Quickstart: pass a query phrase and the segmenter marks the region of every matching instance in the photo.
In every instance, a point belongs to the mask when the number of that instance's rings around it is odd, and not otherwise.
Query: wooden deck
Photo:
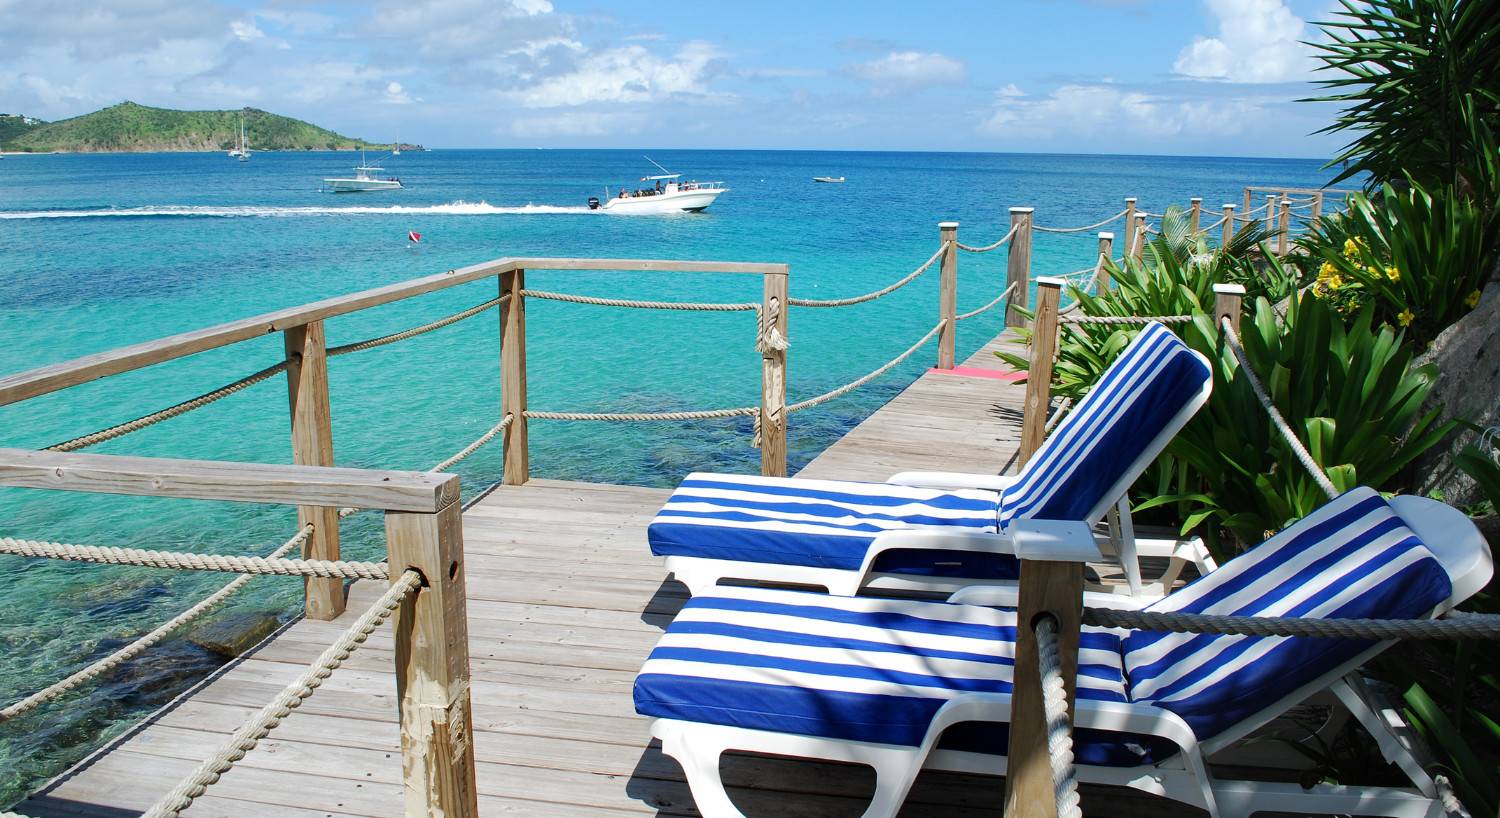
[[[534,816],[695,815],[694,807],[678,766],[647,738],[647,721],[633,714],[632,676],[687,595],[646,550],[644,528],[668,492],[644,488],[534,480],[522,487],[501,487],[464,513],[478,779],[482,814]],[[403,807],[391,636],[388,627],[378,632],[323,687],[192,807],[191,816],[400,816]],[[178,782],[321,652],[384,589],[379,583],[359,582],[351,589],[349,611],[337,622],[298,620],[16,808],[36,816],[135,816]],[[905,468],[998,472],[1015,451],[1023,388],[1008,379],[928,373],[810,464],[803,474],[878,479]],[[784,817],[859,815],[873,780],[863,768],[737,756],[725,762],[725,779],[746,813]],[[917,783],[904,814],[950,818],[999,815],[1002,789],[999,779],[929,773]],[[1161,801],[1120,791],[1086,791],[1084,807],[1092,817],[1180,814]],[[964,365],[998,371],[997,340]]]

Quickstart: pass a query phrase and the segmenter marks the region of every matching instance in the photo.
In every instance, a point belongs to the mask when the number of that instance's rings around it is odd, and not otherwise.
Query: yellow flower
[[[1481,295],[1480,290],[1476,289],[1465,299],[1464,303],[1471,309],[1477,306]]]
[[[1336,268],[1331,262],[1325,261],[1320,266],[1318,275],[1320,279],[1325,279],[1335,274]]]
[[[1385,268],[1385,275],[1393,282],[1398,282],[1401,275],[1399,269],[1394,266],[1389,266]]]
[[[1326,281],[1327,285],[1330,290],[1336,290],[1343,285],[1344,282],[1341,276],[1337,274],[1334,274],[1327,277]]]
[[[1356,258],[1359,254],[1359,245],[1352,239],[1346,239],[1343,249],[1343,254],[1349,258]]]
[[[1396,316],[1399,324],[1403,327],[1407,326],[1411,323],[1415,316],[1409,309],[1403,309],[1403,311]]]

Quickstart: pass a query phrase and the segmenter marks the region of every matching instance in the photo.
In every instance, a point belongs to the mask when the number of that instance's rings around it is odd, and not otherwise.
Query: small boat
[[[826,176],[813,177],[813,181],[819,183],[845,183],[845,177],[843,176],[836,177]]]
[[[646,156],[648,162],[662,170],[662,174],[642,177],[640,181],[649,185],[634,190],[620,189],[617,195],[611,196],[607,187],[603,201],[593,196],[587,201],[589,209],[617,213],[632,213],[647,214],[703,211],[728,189],[718,182],[681,181],[681,174],[673,173]]]
[[[378,177],[372,174],[385,171],[382,167],[368,165],[362,150],[361,165],[354,168],[355,173],[353,177],[324,178],[324,182],[328,190],[335,193],[356,192],[369,192],[400,189],[404,186],[399,179],[394,177]]]
[[[250,153],[247,143],[243,118],[241,116],[239,138],[237,147],[228,151],[228,156],[235,158],[241,162],[249,161]]]

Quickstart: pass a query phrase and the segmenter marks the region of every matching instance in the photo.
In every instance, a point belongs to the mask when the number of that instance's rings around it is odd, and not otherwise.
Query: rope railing
[[[1066,324],[1142,325],[1154,322],[1169,324],[1191,322],[1195,316],[1188,314],[1182,315],[1140,316],[1079,316],[1073,315],[1059,316],[1059,323]]]
[[[847,306],[872,301],[900,289],[915,280],[928,270],[939,260],[949,247],[949,243],[943,242],[932,256],[910,273],[888,286],[862,295],[845,298],[824,300],[799,298],[788,298],[788,302],[794,306],[814,308],[829,308]],[[964,245],[956,245],[962,249]]]
[[[1058,620],[1050,615],[1042,615],[1034,624],[1047,747],[1058,818],[1082,818],[1075,769],[1071,726],[1058,639]]]
[[[388,590],[374,603],[292,683],[285,688],[253,718],[240,727],[218,751],[146,812],[142,818],[176,818],[241,759],[319,688],[369,637],[422,582],[421,574],[408,569],[395,579]]]
[[[1453,611],[1448,615],[1452,618],[1407,620],[1401,619],[1325,618],[1219,615],[1178,612],[1156,612],[1084,607],[1083,622],[1092,626],[1200,634],[1228,634],[1248,636],[1391,640],[1396,639],[1452,640],[1500,638],[1500,616]]]
[[[388,579],[388,569],[381,563],[337,560],[316,560],[189,553],[105,546],[84,545],[0,537],[0,553],[26,557],[181,570],[226,572],[243,574],[362,579]]]
[[[1270,417],[1276,429],[1291,448],[1298,459],[1329,499],[1336,498],[1339,493],[1326,474],[1319,466],[1273,403],[1259,378],[1250,365],[1237,332],[1229,318],[1225,316],[1220,323],[1225,333],[1225,339],[1240,365],[1240,369],[1246,376],[1255,394]]]
[[[529,419],[537,419],[573,421],[628,422],[681,421],[728,418],[755,415],[760,412],[760,408],[755,406],[691,411],[638,413],[616,412],[595,413],[591,412],[570,412],[527,410],[523,413]]]
[[[351,343],[328,348],[326,353],[329,358],[375,348],[422,335],[456,323],[484,312],[507,301],[511,295],[506,294],[462,311],[428,323],[399,332]]]
[[[1019,282],[1012,282],[999,296],[986,304],[974,310],[964,313],[955,316],[955,321],[961,321],[978,316],[1000,304],[1013,294],[1019,285]]]
[[[759,310],[761,305],[753,302],[731,303],[703,302],[676,302],[609,298],[527,289],[522,289],[522,294],[527,297],[590,305],[642,309],[651,309],[685,311],[724,312],[753,311]]]
[[[1033,225],[1033,229],[1040,232],[1051,233],[1074,233],[1090,231],[1107,225],[1126,215],[1129,211],[1124,209],[1102,221],[1089,225],[1078,227],[1066,228],[1046,227],[1038,225]]]
[[[787,413],[800,411],[817,406],[846,394],[880,377],[906,360],[939,333],[947,322],[940,322],[909,348],[886,363],[862,377],[815,397],[786,406]]]
[[[1009,242],[1019,231],[1021,225],[1018,221],[1003,237],[991,244],[982,246],[973,246],[955,242],[956,247],[961,250],[972,253],[980,253],[989,252],[999,248]]]

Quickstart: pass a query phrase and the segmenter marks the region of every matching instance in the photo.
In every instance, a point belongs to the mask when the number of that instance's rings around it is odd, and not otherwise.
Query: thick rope
[[[1041,232],[1054,233],[1070,233],[1083,232],[1097,229],[1113,222],[1125,215],[1129,210],[1123,210],[1100,222],[1090,225],[1072,228],[1061,228],[1045,227],[1037,225],[1033,225],[1033,229]]]
[[[0,722],[5,722],[57,698],[115,668],[159,643],[172,633],[219,605],[253,579],[249,574],[234,579],[186,610],[125,646],[54,684],[0,710]],[[309,524],[266,557],[276,559],[301,546],[315,529]]]
[[[143,818],[175,818],[188,807],[275,728],[341,666],[422,582],[420,573],[408,570],[395,580],[389,589],[368,609],[296,680],[285,688],[251,720],[242,725],[214,755],[200,764],[196,770],[146,812]]]
[[[287,368],[287,363],[283,361],[258,371],[228,384],[178,404],[102,430],[47,447],[44,451],[71,452],[101,443],[178,416],[210,404],[278,374]]]
[[[1022,223],[1017,222],[1002,238],[991,244],[983,246],[973,246],[955,242],[956,247],[961,250],[972,253],[982,253],[991,251],[999,248],[1008,242],[1016,235]]]
[[[670,302],[605,298],[564,293],[525,289],[521,293],[528,297],[582,304],[628,308],[720,312],[755,311],[761,306],[757,303]]]
[[[1061,668],[1062,664],[1058,642],[1058,623],[1055,617],[1046,614],[1037,620],[1034,626],[1038,655],[1038,663],[1051,774],[1056,802],[1057,818],[1082,818],[1074,764],[1073,746],[1065,683]]]
[[[789,303],[794,306],[805,307],[818,307],[825,308],[846,306],[871,301],[898,290],[918,278],[937,262],[950,245],[945,241],[929,259],[903,278],[886,287],[863,295],[839,299],[821,300],[797,298],[788,298]],[[958,245],[961,249],[964,245]]]
[[[216,555],[72,544],[0,537],[0,553],[29,557],[183,570],[216,571],[246,574],[366,579],[385,579],[389,576],[386,567],[380,563],[364,562],[271,558]]]
[[[963,313],[955,316],[955,321],[960,321],[975,317],[989,310],[998,305],[1012,295],[1018,286],[1019,282],[1012,282],[998,297],[983,306],[969,312]]]
[[[684,421],[749,416],[760,413],[759,407],[739,407],[723,409],[675,412],[637,413],[606,413],[560,412],[527,410],[524,414],[529,419],[539,419],[573,421],[634,422],[671,421]]]
[[[1205,226],[1200,227],[1197,232],[1204,233],[1220,227],[1225,223],[1227,217],[1221,216],[1219,219]]]
[[[1330,500],[1336,498],[1339,493],[1325,473],[1316,462],[1271,400],[1265,388],[1249,363],[1238,335],[1227,316],[1220,320],[1224,330],[1226,341],[1240,364],[1240,369],[1246,376],[1255,394],[1270,417],[1277,430],[1293,450],[1298,459]]]
[[[1060,315],[1058,319],[1060,323],[1067,324],[1143,325],[1154,322],[1167,323],[1187,323],[1193,320],[1193,315],[1137,316],[1082,316]]]
[[[888,362],[864,376],[828,392],[785,407],[788,414],[817,406],[842,396],[878,378],[906,360],[941,331],[946,322],[939,322],[936,326],[909,348]]]
[[[1051,433],[1054,428],[1065,416],[1071,405],[1073,399],[1064,397],[1053,411],[1047,420],[1044,426],[1044,436]]]
[[[442,472],[466,458],[490,441],[513,422],[514,418],[513,414],[506,414],[504,418],[497,424],[463,449],[429,469],[433,472]]]
[[[329,358],[379,347],[428,333],[471,317],[503,303],[512,296],[506,294],[441,319],[400,332],[356,342],[328,348],[326,353]]]
[[[1094,626],[1183,633],[1382,640],[1415,638],[1432,640],[1489,639],[1500,638],[1500,616],[1450,613],[1450,618],[1433,620],[1343,619],[1214,615],[1178,612],[1153,612],[1084,607],[1083,623]]]

